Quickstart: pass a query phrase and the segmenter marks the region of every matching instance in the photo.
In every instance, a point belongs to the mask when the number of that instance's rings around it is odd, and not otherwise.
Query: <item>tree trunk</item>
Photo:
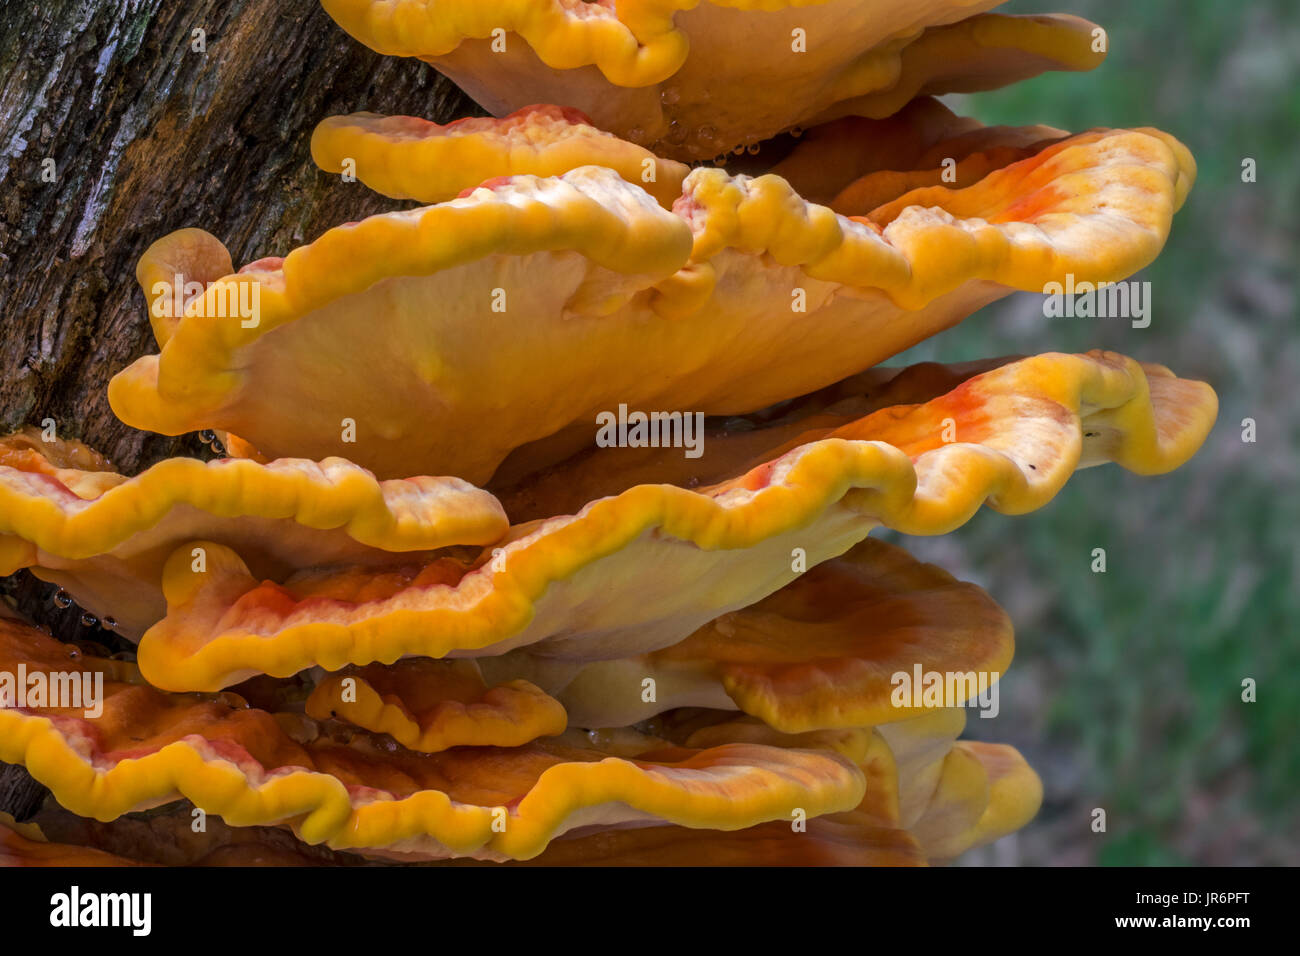
[[[267,255],[282,255],[334,225],[394,207],[395,203],[315,169],[308,150],[313,125],[328,115],[362,110],[419,115],[439,121],[482,111],[433,69],[418,61],[380,57],[349,38],[313,0],[199,0],[185,3],[156,0],[0,0],[0,367],[0,433],[53,418],[59,437],[78,437],[100,450],[127,474],[171,454],[203,454],[195,435],[172,438],[136,432],[115,419],[106,400],[107,381],[134,359],[155,349],[134,264],[153,241],[178,227],[201,226],[227,244],[237,265]],[[109,639],[78,624],[79,612],[53,608],[49,589],[24,573],[1,581],[7,602],[63,638]],[[0,765],[0,810],[25,814],[32,808],[33,785],[23,772]]]

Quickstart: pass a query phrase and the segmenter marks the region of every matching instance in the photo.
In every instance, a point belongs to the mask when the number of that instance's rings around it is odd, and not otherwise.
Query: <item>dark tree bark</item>
[[[136,432],[114,418],[105,396],[108,380],[131,361],[155,348],[133,269],[142,252],[156,239],[179,227],[202,226],[227,244],[236,264],[286,252],[336,224],[395,207],[392,202],[316,169],[308,154],[311,130],[325,116],[364,109],[419,115],[442,122],[479,111],[458,89],[420,61],[380,57],[349,38],[313,0],[0,0],[0,372],[0,433],[51,417],[61,437],[79,437],[104,453],[127,474],[170,454],[203,454],[195,435],[171,438]],[[7,601],[63,638],[88,636],[76,610],[58,611],[49,603],[49,589],[23,574],[2,582]],[[24,773],[0,765],[0,810],[29,812],[33,796]]]

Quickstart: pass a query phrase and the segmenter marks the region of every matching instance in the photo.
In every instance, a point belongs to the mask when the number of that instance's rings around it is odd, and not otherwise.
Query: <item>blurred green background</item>
[[[967,735],[1015,743],[1045,780],[1044,808],[1031,826],[961,862],[1044,864],[1300,864],[1300,582],[1296,563],[1300,448],[1300,336],[1296,333],[1300,195],[1300,5],[1293,0],[1229,3],[1222,0],[1078,0],[1062,5],[1014,0],[998,12],[1039,13],[1060,8],[1093,20],[1109,30],[1110,56],[1092,73],[1046,75],[1001,91],[945,99],[956,112],[993,124],[1045,124],[1066,128],[1156,126],[1181,138],[1199,162],[1198,179],[1160,259],[1134,278],[1151,281],[1152,321],[1144,330],[1118,319],[1044,318],[1039,295],[1016,294],[891,362],[956,361],[997,354],[1113,349],[1213,384],[1221,399],[1219,422],[1199,455],[1172,476],[1141,479],[1112,466],[1081,472],[1050,506],[1029,516],[1010,518],[986,510],[960,532],[933,540],[891,536],[915,553],[985,587],[1010,613],[1017,626],[1017,658],[1003,682],[999,717],[969,720]],[[1107,573],[1091,573],[1091,551],[1106,549]],[[1242,703],[1242,679],[1258,681],[1257,703]],[[1092,809],[1107,812],[1107,833],[1092,833]],[[1242,419],[1257,421],[1257,442],[1242,442]],[[1242,183],[1242,160],[1257,161],[1256,183]]]

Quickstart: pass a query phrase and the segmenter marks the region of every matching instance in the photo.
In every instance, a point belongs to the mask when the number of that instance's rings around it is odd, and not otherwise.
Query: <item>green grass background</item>
[[[999,717],[970,720],[969,735],[1015,743],[1045,779],[1045,807],[1031,826],[965,861],[1045,864],[1294,864],[1300,862],[1300,580],[1296,564],[1300,445],[1300,351],[1295,274],[1300,262],[1300,136],[1300,5],[1291,0],[1233,3],[1222,0],[1077,0],[1064,8],[1108,28],[1110,56],[1092,73],[1046,75],[1004,90],[946,99],[956,111],[991,123],[1052,125],[1077,131],[1096,126],[1157,126],[1181,138],[1198,159],[1198,179],[1160,259],[1135,278],[1152,282],[1152,323],[1144,330],[1117,319],[1044,319],[1039,295],[1017,294],[891,362],[956,361],[987,355],[1111,348],[1212,383],[1221,401],[1219,421],[1200,454],[1172,476],[1140,479],[1113,466],[1082,471],[1049,507],[1026,517],[1006,517],[987,510],[954,535],[931,539],[895,537],[915,553],[987,588],[1010,612],[1017,627],[1017,658],[1003,682]],[[1040,14],[1052,6],[1012,0],[1001,11]],[[1249,676],[1258,682],[1258,702],[1242,703],[1240,682]],[[1106,548],[1108,573],[1091,573],[1091,551]],[[1240,164],[1248,156],[1257,162],[1257,182],[1242,183]],[[1092,810],[1107,810],[1106,833],[1092,832]],[[1241,421],[1257,421],[1257,442],[1243,443]]]

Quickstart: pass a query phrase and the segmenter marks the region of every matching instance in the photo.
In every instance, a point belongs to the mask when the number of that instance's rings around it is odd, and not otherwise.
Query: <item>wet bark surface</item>
[[[395,207],[393,202],[315,168],[308,149],[312,128],[325,116],[362,110],[418,115],[440,121],[483,112],[422,61],[380,57],[344,34],[313,0],[45,0],[0,0],[0,408],[0,433],[52,418],[59,437],[82,438],[128,474],[171,454],[208,454],[195,435],[172,438],[137,432],[115,419],[105,398],[108,380],[137,357],[156,350],[134,273],[136,262],[151,243],[174,229],[198,225],[227,243],[236,266],[260,257],[283,254],[337,224]],[[112,640],[111,636],[81,623],[79,609],[53,607],[50,588],[22,572],[0,582],[7,603],[64,639]],[[22,771],[0,765],[0,810],[29,814],[41,795]]]

